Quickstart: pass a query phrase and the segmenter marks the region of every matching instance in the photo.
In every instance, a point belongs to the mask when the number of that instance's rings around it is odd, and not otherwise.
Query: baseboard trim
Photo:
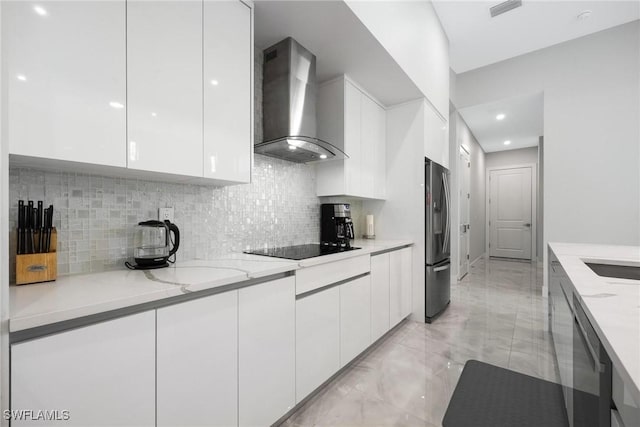
[[[475,263],[481,259],[485,258],[485,254],[484,253],[480,255],[469,264],[470,267],[474,265]]]

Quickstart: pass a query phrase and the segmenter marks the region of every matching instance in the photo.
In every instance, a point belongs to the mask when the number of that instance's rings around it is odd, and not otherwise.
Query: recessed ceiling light
[[[510,145],[511,143],[511,141],[510,140],[506,140],[505,142],[504,140],[504,145]]]
[[[151,116],[153,117],[157,117],[157,113],[153,112],[151,112]]]
[[[37,5],[33,7],[33,9],[37,14],[41,16],[45,16],[48,15],[48,11],[41,6]]]
[[[288,146],[289,150],[295,150],[298,148],[294,145],[289,144],[291,145]]]
[[[22,74],[19,74],[15,77],[20,81],[25,81],[27,80],[26,76]]]
[[[502,120],[506,117],[505,114],[501,113],[496,116],[496,120]]]
[[[318,157],[320,157],[320,159],[326,159],[327,157],[327,155],[326,154],[322,154]]]
[[[109,104],[112,108],[119,109],[125,108],[123,107],[125,106],[121,103],[114,101],[109,102]]]
[[[213,86],[217,86],[219,84],[218,80],[214,80],[216,79],[210,81],[210,82]]]
[[[587,20],[592,15],[592,11],[590,10],[585,10],[583,11],[577,15],[577,19],[581,21]]]

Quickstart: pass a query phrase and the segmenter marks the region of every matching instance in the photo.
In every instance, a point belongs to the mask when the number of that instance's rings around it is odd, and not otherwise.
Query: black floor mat
[[[561,385],[474,360],[468,360],[450,401],[442,423],[443,427],[568,427]]]

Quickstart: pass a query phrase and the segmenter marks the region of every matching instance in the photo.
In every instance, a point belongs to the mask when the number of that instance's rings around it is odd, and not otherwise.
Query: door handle
[[[524,225],[523,223],[524,227],[531,227],[531,223],[524,223]]]
[[[439,272],[447,270],[450,268],[450,264],[448,264],[446,265],[441,267],[437,267],[432,270],[435,272]]]

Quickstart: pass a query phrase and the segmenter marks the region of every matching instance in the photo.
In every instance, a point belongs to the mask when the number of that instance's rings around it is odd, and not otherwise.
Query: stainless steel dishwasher
[[[611,427],[610,411],[612,398],[611,393],[612,369],[611,361],[586,315],[578,299],[574,294],[573,357],[573,420],[572,427]]]

